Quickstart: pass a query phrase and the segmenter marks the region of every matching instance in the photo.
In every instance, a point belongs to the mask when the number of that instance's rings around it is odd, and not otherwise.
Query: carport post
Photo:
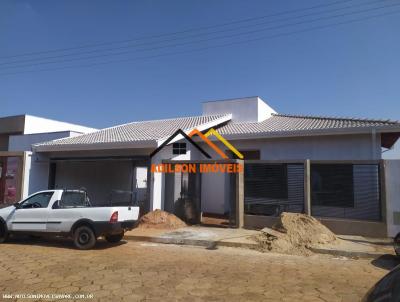
[[[243,171],[239,173],[236,173],[236,221],[236,227],[239,228],[243,228],[244,224],[244,171]],[[242,160],[237,160],[236,162],[244,167],[244,161]]]
[[[311,183],[310,179],[311,177],[310,160],[308,159],[304,161],[304,213],[308,215],[311,215]]]

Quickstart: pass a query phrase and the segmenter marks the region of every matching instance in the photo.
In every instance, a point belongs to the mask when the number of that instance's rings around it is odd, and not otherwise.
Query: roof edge
[[[343,120],[354,121],[373,122],[377,122],[393,124],[399,124],[400,126],[400,120],[380,119],[363,118],[349,117],[344,117],[324,116],[320,116],[316,115],[316,116],[311,115],[291,114],[278,113],[274,113],[271,115],[284,117],[299,118],[315,119],[328,120]]]

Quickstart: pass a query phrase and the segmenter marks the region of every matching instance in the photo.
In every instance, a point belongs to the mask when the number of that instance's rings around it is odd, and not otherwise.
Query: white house
[[[202,115],[169,119],[134,122],[71,137],[52,140],[33,145],[33,161],[42,164],[41,174],[49,176],[43,181],[51,187],[86,187],[93,200],[100,203],[107,202],[111,190],[135,191],[147,211],[158,208],[173,210],[177,200],[187,199],[190,194],[204,213],[223,215],[232,210],[232,179],[225,174],[210,174],[193,177],[184,173],[177,174],[172,177],[161,173],[150,173],[150,163],[157,164],[167,160],[201,162],[211,161],[203,154],[208,153],[214,161],[221,159],[220,155],[198,136],[193,136],[194,145],[181,135],[172,139],[167,146],[151,157],[152,152],[163,144],[173,134],[180,128],[188,135],[194,128],[204,133],[212,127],[244,155],[245,165],[244,187],[245,213],[249,216],[272,216],[282,210],[304,211],[304,199],[312,198],[312,214],[321,217],[367,221],[374,223],[371,228],[381,228],[387,216],[382,209],[382,174],[381,155],[383,149],[391,148],[400,135],[400,123],[396,121],[295,115],[278,113],[258,97],[204,102]],[[227,147],[215,137],[208,138],[225,153],[230,154]],[[310,189],[304,183],[310,173],[312,179],[307,182]]]

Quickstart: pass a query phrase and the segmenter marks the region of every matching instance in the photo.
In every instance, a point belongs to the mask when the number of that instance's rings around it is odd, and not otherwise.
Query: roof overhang
[[[146,141],[121,142],[111,143],[102,143],[82,144],[60,145],[33,145],[32,150],[36,152],[58,152],[79,151],[86,151],[101,150],[124,149],[147,148],[157,148],[157,140],[148,140]]]

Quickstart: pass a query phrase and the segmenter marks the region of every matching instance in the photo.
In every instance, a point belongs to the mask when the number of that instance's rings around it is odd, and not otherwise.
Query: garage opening
[[[149,205],[147,178],[148,178],[148,168],[146,161],[127,158],[115,159],[97,159],[74,159],[52,160],[50,165],[49,178],[49,188],[66,189],[85,189],[89,195],[92,205],[97,206],[102,206],[114,204],[132,204],[141,206],[141,209],[147,209]]]

